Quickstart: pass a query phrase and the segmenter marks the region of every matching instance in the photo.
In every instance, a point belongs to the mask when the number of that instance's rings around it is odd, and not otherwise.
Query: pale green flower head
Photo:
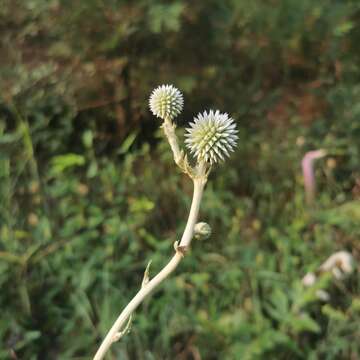
[[[180,114],[183,108],[184,101],[182,93],[178,89],[171,85],[163,85],[154,89],[150,97],[149,104],[151,112],[156,116],[164,120],[167,118],[171,120]]]
[[[195,238],[200,240],[204,240],[210,237],[212,231],[210,225],[204,222],[200,222],[196,224],[194,228],[194,236]]]
[[[185,142],[187,146],[197,159],[199,161],[204,161],[213,164],[223,160],[230,155],[230,152],[234,151],[238,137],[237,135],[236,125],[231,117],[229,117],[227,113],[220,113],[220,111],[216,111],[210,110],[209,112],[205,111],[201,114],[200,112],[194,119],[194,123],[190,123],[190,127],[186,129],[186,138]]]

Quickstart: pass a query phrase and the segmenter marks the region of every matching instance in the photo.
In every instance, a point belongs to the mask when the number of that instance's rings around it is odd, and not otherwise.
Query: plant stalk
[[[148,283],[142,287],[124,309],[115,322],[107,334],[94,357],[93,360],[99,360],[103,359],[120,330],[124,327],[125,323],[130,316],[149,294],[164,280],[174,271],[182,259],[186,250],[189,246],[193,237],[194,229],[197,220],[204,187],[206,183],[206,175],[194,178],[194,188],[192,202],[186,226],[180,242],[175,249],[176,249],[176,253],[164,268],[152,279]]]

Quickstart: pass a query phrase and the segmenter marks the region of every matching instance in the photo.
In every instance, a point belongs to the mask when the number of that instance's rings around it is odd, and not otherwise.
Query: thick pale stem
[[[183,247],[188,247],[190,244],[193,237],[194,229],[195,224],[196,224],[200,206],[200,204],[206,179],[202,178],[194,179],[194,188],[193,199],[190,210],[187,223],[182,237],[179,245]]]
[[[122,328],[129,317],[134,311],[151,292],[165,279],[174,271],[183,257],[183,253],[180,251],[176,251],[176,253],[165,267],[151,280],[143,287],[138,292],[132,300],[128,304],[122,312],[106,336],[98,350],[93,360],[102,360],[110,347],[116,335]],[[193,236],[194,228],[198,217],[199,209],[204,187],[206,183],[206,176],[200,176],[194,179],[194,190],[192,202],[188,219],[183,235],[178,248],[183,247],[186,249],[190,244]]]
[[[176,126],[170,119],[166,118],[162,126],[166,137],[167,137],[169,143],[174,156],[175,163],[180,166],[181,162],[183,158],[183,154],[178,144],[178,140],[175,132]]]

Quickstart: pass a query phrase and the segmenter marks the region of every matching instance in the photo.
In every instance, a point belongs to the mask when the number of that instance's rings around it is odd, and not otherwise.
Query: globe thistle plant
[[[210,163],[211,165],[222,160],[232,152],[236,146],[237,136],[236,126],[232,118],[226,113],[220,113],[220,111],[215,111],[211,110],[208,112],[204,111],[202,114],[200,113],[194,118],[194,122],[190,123],[190,127],[186,129],[186,138],[185,143],[190,150],[196,157],[198,161],[204,161]]]
[[[151,112],[156,116],[164,120],[167,118],[171,120],[180,114],[183,108],[183,96],[178,89],[171,85],[163,85],[154,89],[150,97],[149,104]]]
[[[198,115],[187,130],[185,143],[196,157],[196,163],[193,167],[188,161],[185,151],[180,148],[176,132],[176,124],[172,121],[183,109],[183,97],[179,90],[171,85],[161,85],[152,92],[149,102],[151,112],[156,116],[164,120],[161,126],[172,150],[175,162],[183,172],[187,174],[193,180],[194,188],[192,201],[182,238],[174,243],[175,254],[159,273],[151,279],[149,275],[149,264],[146,269],[140,290],[127,305],[121,313],[106,336],[95,355],[94,360],[102,360],[113,342],[117,341],[129,331],[132,319],[132,314],[145,298],[165,279],[173,272],[186,254],[193,238],[197,240],[204,239],[210,236],[211,232],[210,226],[203,222],[197,222],[202,196],[212,165],[220,160],[224,160],[236,146],[237,132],[234,121],[227,114],[211,110]]]

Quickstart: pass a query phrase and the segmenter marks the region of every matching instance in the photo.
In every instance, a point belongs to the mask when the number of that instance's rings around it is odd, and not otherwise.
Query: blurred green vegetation
[[[152,88],[168,82],[185,92],[185,112],[179,117],[179,134],[194,114],[206,108],[215,108],[230,113],[240,128],[238,150],[227,163],[212,172],[201,209],[201,220],[210,223],[214,232],[210,240],[195,242],[190,255],[185,258],[177,272],[136,312],[131,333],[111,348],[108,359],[360,359],[360,281],[356,273],[343,283],[324,277],[314,289],[303,289],[301,279],[307,271],[316,269],[334,251],[346,249],[360,260],[360,4],[358,0],[226,0],[222,1],[98,0],[2,0],[0,8],[0,290],[0,359],[89,359],[122,308],[139,288],[146,264],[152,259],[151,274],[158,272],[173,253],[172,244],[182,232],[192,192],[190,181],[174,169],[171,154],[158,129],[159,123],[148,111],[147,100]],[[314,206],[305,206],[300,161],[307,150],[325,148],[330,155],[317,163],[318,194]],[[317,300],[316,289],[330,288],[331,300],[325,304]]]

